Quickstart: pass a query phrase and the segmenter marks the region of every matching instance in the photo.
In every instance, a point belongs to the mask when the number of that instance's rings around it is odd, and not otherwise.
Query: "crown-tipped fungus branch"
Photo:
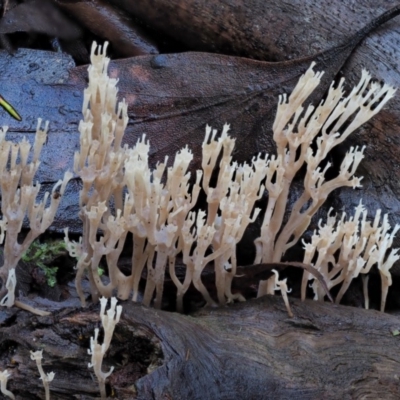
[[[99,383],[99,387],[101,395],[101,399],[104,400],[107,398],[106,393],[105,384],[107,377],[111,375],[111,374],[115,367],[110,368],[109,372],[106,373],[102,371],[102,364],[104,356],[110,345],[116,324],[119,322],[122,311],[122,306],[116,306],[118,300],[114,297],[111,298],[110,308],[106,311],[108,299],[103,297],[99,300],[101,305],[100,314],[101,321],[104,331],[104,337],[102,345],[98,343],[98,337],[99,329],[96,327],[94,335],[90,340],[90,349],[88,349],[88,354],[91,355],[91,361],[88,365],[89,368],[93,368]]]
[[[289,290],[286,283],[287,279],[279,280],[279,272],[273,269],[272,271],[274,274],[273,279],[275,284],[274,286],[274,290],[278,290],[281,292],[288,314],[288,315],[291,319],[294,316],[292,312],[287,294],[291,292],[291,289]]]
[[[276,121],[280,121],[280,114],[291,109],[294,120],[286,129],[278,129],[281,125],[275,124],[274,129],[274,135],[278,148],[278,154],[284,162],[285,173],[282,181],[286,183],[278,200],[279,208],[275,217],[282,221],[283,214],[283,207],[287,202],[288,185],[300,167],[306,162],[307,170],[304,180],[304,192],[294,205],[287,223],[276,241],[272,254],[272,261],[278,261],[286,249],[296,243],[308,225],[309,221],[325,200],[331,191],[339,187],[347,186],[356,187],[360,186],[360,179],[353,177],[358,166],[363,157],[363,152],[353,148],[347,153],[342,163],[338,177],[326,182],[324,176],[331,163],[326,165],[322,172],[319,168],[320,164],[331,150],[364,122],[375,114],[394,94],[395,90],[385,84],[383,88],[373,83],[368,92],[364,93],[371,80],[371,76],[364,71],[360,83],[346,98],[342,98],[344,79],[341,80],[339,86],[335,89],[332,84],[325,100],[314,110],[313,106],[309,106],[304,116],[299,122],[297,128],[297,133],[293,132],[297,121],[303,110],[296,102],[291,103],[291,95],[287,104],[280,110],[285,100],[281,99],[278,109]],[[320,80],[321,74],[315,74],[310,67],[306,74],[313,83]],[[340,136],[338,131],[352,115],[353,120]],[[321,131],[321,135],[316,139],[317,149],[314,155],[310,146],[316,136]],[[300,154],[296,161],[296,151],[300,146]],[[271,256],[264,253],[263,261],[267,262],[266,258]],[[378,102],[378,107],[371,109],[374,102]],[[311,203],[304,211],[303,208],[311,199]],[[329,128],[336,119],[338,119],[333,128]],[[290,243],[289,240],[294,233],[294,238]],[[308,89],[313,89],[314,85],[309,85]],[[282,223],[274,224],[275,228]],[[386,93],[381,99],[382,93]]]
[[[4,242],[4,262],[0,270],[0,277],[3,282],[3,288],[0,295],[3,299],[1,304],[11,308],[15,301],[14,291],[16,286],[16,279],[9,281],[8,277],[12,274],[22,256],[37,237],[48,229],[53,221],[60,202],[68,182],[72,176],[71,172],[66,172],[63,179],[58,181],[54,186],[51,194],[46,192],[43,199],[37,204],[36,200],[40,190],[40,183],[34,184],[34,177],[40,165],[40,154],[47,137],[48,123],[41,130],[41,119],[39,119],[36,131],[35,140],[32,150],[30,143],[24,138],[20,143],[15,144],[5,139],[7,127],[0,128],[0,170],[1,210],[3,217],[0,223],[0,243]],[[30,229],[21,243],[17,240],[25,217],[29,220]],[[29,308],[32,312],[44,313],[39,310]],[[24,307],[22,303],[18,301],[18,305]],[[32,160],[28,161],[30,153]],[[9,291],[5,295],[5,289]]]
[[[53,381],[55,374],[56,373],[52,372],[46,374],[43,369],[42,365],[42,361],[41,361],[43,357],[42,354],[43,350],[39,350],[34,352],[33,351],[29,352],[31,353],[31,359],[36,361],[36,364],[40,374],[40,379],[42,380],[44,388],[45,388],[45,396],[46,400],[50,400],[50,392],[49,383]]]
[[[6,370],[0,372],[0,389],[2,394],[12,399],[13,400],[15,400],[15,397],[13,393],[7,389],[7,384],[8,378],[12,375]]]
[[[310,264],[314,262],[314,267],[320,271],[325,279],[329,289],[341,283],[341,287],[336,297],[336,303],[339,303],[350,285],[351,281],[360,274],[368,274],[373,266],[376,264],[381,275],[382,288],[381,299],[381,311],[384,311],[388,288],[391,284],[391,275],[389,270],[400,257],[397,253],[398,249],[389,250],[392,245],[394,236],[400,228],[397,224],[391,232],[387,214],[384,215],[382,223],[380,225],[381,210],[377,210],[373,224],[366,220],[367,212],[360,202],[355,211],[355,215],[346,220],[344,212],[338,222],[335,217],[329,215],[325,226],[319,221],[319,230],[312,235],[311,243],[304,243],[305,251],[304,262]],[[318,282],[314,280],[312,286],[316,300],[323,300],[325,294]],[[301,298],[305,300],[307,283],[309,279],[313,279],[308,272],[304,272],[301,291]],[[367,304],[368,294],[367,287],[364,285],[364,295]]]
[[[256,240],[257,253],[255,263],[279,262],[286,251],[298,241],[309,225],[312,217],[322,205],[330,193],[337,188],[346,186],[359,187],[361,179],[353,176],[363,156],[364,147],[360,150],[353,148],[347,153],[341,165],[339,175],[329,181],[325,181],[325,174],[331,165],[328,162],[322,171],[320,165],[332,149],[343,141],[358,127],[377,113],[395,93],[395,89],[389,86],[371,82],[371,76],[363,70],[360,82],[347,97],[343,97],[344,78],[336,88],[332,84],[325,99],[315,108],[310,104],[305,111],[302,104],[320,82],[322,74],[313,72],[313,64],[300,79],[288,100],[286,95],[280,96],[276,118],[273,126],[274,138],[277,145],[277,164],[275,168],[277,177],[273,186],[268,178],[266,186],[269,191],[269,202],[262,226],[260,238]],[[283,226],[283,218],[286,212],[290,186],[296,174],[304,163],[308,164],[304,181],[304,191],[294,204],[290,212],[288,221]],[[266,283],[260,284],[259,295],[270,293],[273,288]],[[313,151],[311,145],[315,142],[318,150]]]

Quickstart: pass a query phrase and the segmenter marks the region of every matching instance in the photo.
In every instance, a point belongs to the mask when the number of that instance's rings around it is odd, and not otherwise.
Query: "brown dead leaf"
[[[146,134],[151,144],[151,160],[154,164],[168,155],[173,156],[176,151],[188,144],[195,154],[195,160],[191,169],[200,168],[200,157],[205,125],[210,124],[217,128],[228,122],[232,127],[231,134],[237,138],[235,159],[239,161],[247,160],[258,151],[274,153],[275,149],[271,129],[279,94],[290,93],[297,81],[313,61],[317,62],[316,69],[325,71],[324,80],[315,92],[313,102],[319,102],[330,84],[355,47],[370,31],[400,12],[400,7],[396,7],[373,21],[343,44],[315,56],[286,62],[270,63],[234,57],[203,53],[187,53],[137,57],[111,62],[110,67],[111,76],[119,78],[120,99],[125,98],[129,105],[129,123],[124,141],[133,146],[142,134]],[[50,185],[59,179],[65,169],[71,167],[73,154],[79,143],[78,125],[82,99],[82,88],[86,86],[87,66],[63,71],[58,65],[53,73],[55,78],[48,74],[44,80],[44,63],[22,62],[18,61],[19,71],[14,60],[3,53],[0,59],[3,73],[0,77],[2,93],[20,112],[24,119],[20,124],[8,119],[7,123],[15,139],[34,132],[38,116],[50,120],[50,135],[41,166],[39,180]],[[71,193],[64,197],[57,224],[61,228],[68,224],[73,232],[77,227],[78,202],[76,193]],[[33,64],[43,73],[40,78],[32,79],[39,72],[30,68]],[[50,63],[47,55],[45,63]],[[23,88],[22,92],[14,88]],[[60,153],[60,142],[63,147]]]
[[[0,20],[0,34],[19,32],[30,32],[47,34],[48,36],[71,40],[77,39],[81,35],[81,31],[79,27],[65,16],[50,0],[28,0],[10,9]]]

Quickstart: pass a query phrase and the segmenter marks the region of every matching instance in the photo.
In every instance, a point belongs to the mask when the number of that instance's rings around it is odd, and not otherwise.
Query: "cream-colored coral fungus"
[[[55,372],[50,372],[46,374],[43,369],[42,363],[43,355],[42,356],[43,350],[38,350],[36,351],[32,351],[30,352],[31,356],[31,360],[35,360],[40,375],[40,379],[42,380],[45,391],[45,396],[46,400],[50,400],[50,389],[49,385],[53,380],[55,376]]]
[[[0,389],[2,394],[7,397],[13,399],[11,400],[15,400],[15,397],[13,393],[7,389],[7,384],[8,378],[12,375],[6,370],[0,372]]]
[[[397,223],[391,232],[387,214],[384,215],[381,223],[381,210],[377,211],[373,223],[366,220],[367,212],[361,202],[355,209],[355,215],[347,219],[344,212],[339,220],[329,214],[325,226],[319,221],[319,230],[314,232],[310,243],[303,242],[305,249],[304,263],[311,264],[324,276],[329,289],[341,283],[340,289],[336,297],[336,302],[339,303],[350,285],[351,281],[360,274],[368,274],[375,264],[380,272],[382,289],[381,300],[381,311],[384,311],[388,289],[392,282],[390,270],[393,265],[400,257],[397,249],[390,249],[395,235],[400,228]],[[314,280],[312,286],[316,300],[323,300],[325,293],[318,282]],[[306,271],[303,276],[301,295],[303,300],[306,295],[307,281],[314,278]],[[366,302],[366,309],[368,302],[368,289],[364,286],[364,295]]]
[[[93,368],[96,376],[98,380],[101,397],[102,400],[107,399],[105,385],[106,379],[110,376],[114,369],[114,367],[110,368],[109,372],[102,372],[102,365],[103,359],[110,345],[116,324],[119,322],[122,311],[122,306],[117,306],[117,299],[113,296],[111,300],[110,308],[106,311],[106,308],[108,300],[103,297],[100,300],[100,315],[101,321],[104,331],[104,337],[102,345],[98,343],[99,328],[95,328],[94,336],[90,340],[90,349],[88,349],[88,354],[91,355],[91,362],[87,364],[89,368]]]
[[[147,270],[147,283],[143,300],[148,306],[156,293],[155,303],[156,307],[161,307],[165,270],[168,262],[173,279],[175,256],[181,252],[183,242],[179,235],[189,211],[195,205],[200,188],[201,173],[197,173],[196,183],[193,187],[189,184],[190,174],[187,170],[193,156],[189,149],[185,148],[178,152],[172,167],[167,168],[167,159],[152,171],[148,163],[149,145],[144,136],[133,149],[121,146],[122,136],[128,121],[126,103],[122,102],[117,106],[116,80],[108,77],[107,70],[109,59],[105,57],[106,45],[95,55],[96,45],[92,48],[92,64],[89,68],[89,85],[85,92],[84,106],[83,110],[84,118],[79,127],[81,135],[81,149],[75,156],[75,171],[83,180],[83,188],[80,195],[81,217],[83,224],[83,236],[80,242],[76,243],[66,240],[70,253],[78,258],[76,285],[81,301],[86,304],[81,284],[84,272],[88,271],[92,296],[95,301],[101,296],[110,297],[115,289],[119,298],[126,299],[131,295],[134,300],[138,300],[139,283],[145,266]],[[119,270],[117,263],[128,233],[132,232],[133,242],[132,267],[130,275],[126,276]],[[102,257],[106,257],[109,273],[108,282],[104,282],[99,275],[98,268]]]
[[[72,178],[72,173],[66,172],[63,179],[58,181],[54,186],[51,193],[46,192],[42,200],[37,201],[41,185],[33,180],[40,164],[40,153],[47,139],[48,121],[42,130],[42,122],[40,118],[38,122],[33,147],[25,137],[21,142],[16,143],[6,140],[7,127],[0,128],[0,182],[2,219],[0,221],[0,243],[4,243],[4,261],[0,269],[0,277],[3,283],[0,305],[10,307],[15,304],[30,311],[40,314],[45,313],[30,307],[16,300],[14,292],[16,285],[15,269],[20,259],[35,239],[41,234],[46,231],[53,221],[60,202],[65,191],[68,181]],[[25,218],[29,220],[29,231],[21,242],[18,236]]]
[[[75,157],[74,169],[83,182],[80,198],[83,238],[77,243],[66,240],[70,253],[78,258],[76,286],[83,305],[86,301],[81,282],[87,272],[92,297],[95,302],[101,296],[110,297],[115,294],[121,299],[131,298],[147,305],[153,304],[159,309],[162,305],[165,274],[168,273],[177,288],[177,310],[183,310],[183,297],[191,284],[201,293],[208,304],[222,304],[236,300],[245,300],[241,294],[232,292],[232,282],[237,270],[236,247],[248,226],[262,213],[254,204],[267,192],[268,200],[263,216],[260,236],[256,241],[256,263],[279,262],[285,252],[299,240],[309,225],[311,219],[332,191],[340,187],[359,187],[361,179],[354,176],[357,168],[363,157],[364,148],[350,148],[343,160],[337,176],[327,181],[325,175],[331,164],[325,161],[329,152],[363,123],[377,113],[396,91],[391,87],[372,82],[371,78],[364,70],[359,84],[348,95],[344,95],[343,78],[336,87],[331,86],[325,99],[316,107],[310,105],[304,109],[303,104],[320,82],[322,73],[314,71],[314,63],[303,75],[290,96],[281,95],[272,134],[277,146],[277,155],[258,155],[247,163],[239,164],[232,159],[236,139],[229,137],[229,124],[224,126],[221,134],[207,125],[202,150],[202,170],[191,173],[190,166],[193,156],[188,146],[177,152],[170,165],[168,158],[152,168],[149,163],[150,145],[144,135],[133,148],[120,145],[128,120],[126,102],[117,103],[117,81],[107,75],[109,60],[105,55],[106,45],[102,48],[93,44],[89,71],[89,86],[85,91],[82,120],[80,124],[81,146]],[[122,272],[117,263],[129,232],[133,240],[132,264],[130,272]],[[291,184],[305,163],[304,190],[289,210],[288,203]],[[259,295],[274,292],[279,286],[285,296],[284,282],[274,278],[260,284]],[[212,265],[215,272],[215,289],[211,290],[203,283],[202,274],[207,265]],[[200,190],[204,192],[207,202],[206,209],[194,211]],[[99,276],[99,266],[102,259],[107,261],[108,277]],[[184,273],[178,274],[176,267],[177,256],[182,259],[185,267]],[[146,280],[144,291],[140,292],[140,283]],[[387,277],[386,269],[382,268],[382,275]]]
[[[320,82],[322,73],[314,73],[312,64],[306,73],[302,76],[289,98],[285,95],[280,96],[276,118],[273,127],[274,139],[277,145],[277,156],[274,167],[277,179],[271,184],[272,173],[265,186],[270,194],[262,226],[260,238],[256,240],[257,254],[255,262],[279,262],[283,254],[298,241],[309,225],[312,217],[322,205],[332,191],[340,187],[349,186],[355,188],[360,186],[361,179],[354,176],[357,168],[363,157],[364,148],[350,148],[341,164],[339,175],[326,182],[325,175],[332,163],[327,162],[322,170],[321,164],[333,148],[344,141],[352,132],[382,109],[383,105],[395,94],[395,89],[372,81],[371,76],[364,70],[359,83],[346,97],[344,93],[344,79],[341,80],[336,88],[331,85],[325,99],[316,107],[309,105],[305,110],[302,104]],[[304,190],[288,211],[287,206],[290,188],[292,181],[303,164],[306,164],[306,173],[304,179]],[[273,289],[272,280],[269,288],[267,283],[260,284],[259,294],[272,293]],[[285,212],[290,213],[287,222],[283,224]],[[316,150],[312,149],[312,144],[316,145]]]

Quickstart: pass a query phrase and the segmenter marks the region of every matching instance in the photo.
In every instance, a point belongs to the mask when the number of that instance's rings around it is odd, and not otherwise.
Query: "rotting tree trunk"
[[[223,308],[204,310],[192,317],[150,309],[130,302],[125,302],[121,321],[117,326],[103,370],[107,371],[112,364],[116,368],[109,379],[108,392],[118,399],[228,399],[355,399],[359,398],[388,399],[400,399],[399,367],[400,363],[400,339],[391,332],[400,328],[400,319],[393,315],[324,303],[291,299],[295,318],[288,318],[281,296],[268,296],[260,299]],[[12,376],[7,387],[15,393],[17,399],[30,399],[45,398],[34,362],[29,359],[29,350],[43,349],[45,373],[53,370],[56,374],[51,386],[51,399],[98,399],[98,388],[92,372],[87,368],[89,339],[98,323],[98,306],[83,310],[69,307],[57,309],[51,317],[37,317],[15,310],[1,311],[0,349],[2,367],[7,367]]]

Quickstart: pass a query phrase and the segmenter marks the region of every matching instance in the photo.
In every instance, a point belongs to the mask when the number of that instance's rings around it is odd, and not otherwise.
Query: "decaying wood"
[[[281,296],[268,296],[264,298],[222,308],[204,310],[192,317],[151,309],[129,302],[125,303],[121,321],[117,326],[105,363],[104,370],[114,364],[115,370],[109,379],[108,392],[120,400],[129,399],[199,399],[203,400],[268,399],[294,398],[299,399],[350,399],[361,398],[398,399],[400,395],[399,367],[400,361],[400,340],[395,331],[400,328],[400,318],[377,312],[311,301],[301,302],[296,299],[290,299],[295,318],[288,318]],[[29,359],[29,350],[43,349],[45,372],[53,371],[57,374],[50,386],[52,399],[98,399],[98,388],[93,376],[87,367],[89,340],[95,326],[99,325],[98,306],[85,310],[47,303],[47,307],[53,310],[51,317],[37,317],[22,311],[0,310],[0,361],[12,374],[8,387],[21,399],[28,400],[43,397],[43,390],[34,362]]]

